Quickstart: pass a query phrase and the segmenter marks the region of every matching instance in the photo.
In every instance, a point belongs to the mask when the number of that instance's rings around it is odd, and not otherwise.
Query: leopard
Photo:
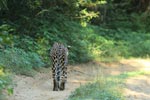
[[[52,70],[53,86],[53,91],[60,91],[65,90],[65,86],[67,79],[67,72],[68,56],[68,48],[66,47],[61,43],[55,42],[52,47],[50,51],[50,56],[52,63]]]

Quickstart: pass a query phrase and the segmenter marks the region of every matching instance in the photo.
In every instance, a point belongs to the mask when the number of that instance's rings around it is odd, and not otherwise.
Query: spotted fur
[[[53,66],[52,67],[53,84],[53,91],[63,90],[65,89],[65,85],[67,78],[67,71],[68,55],[68,50],[63,44],[59,43],[54,43],[53,48],[52,46],[50,54]]]

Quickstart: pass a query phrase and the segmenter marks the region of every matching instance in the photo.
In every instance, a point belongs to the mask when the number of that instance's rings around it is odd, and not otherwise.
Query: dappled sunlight
[[[3,76],[4,74],[3,70],[4,69],[0,68],[0,76]]]
[[[84,84],[88,82],[92,82],[91,81],[83,80],[75,80],[77,79],[69,81],[72,83],[79,84]]]
[[[146,94],[142,92],[137,92],[133,90],[127,89],[126,87],[125,92],[126,98],[130,99],[128,100],[150,100],[150,95],[148,94]],[[145,99],[143,99],[143,98],[144,98]]]
[[[126,82],[125,80],[124,96],[125,96],[127,100],[150,100],[150,69],[150,60],[148,59],[124,59],[116,63],[112,63],[108,64],[103,63],[101,64],[104,70],[104,74],[109,76],[110,75],[122,75],[121,79],[124,78],[125,78]]]
[[[148,72],[150,72],[150,67],[145,67],[144,70]]]
[[[134,70],[149,71],[150,72],[150,60],[149,59],[130,59],[130,60],[122,60],[121,63],[127,65],[127,66],[131,66],[131,68],[134,68]],[[130,67],[129,68],[130,68]]]
[[[129,63],[127,64],[137,65],[142,67],[146,67],[150,66],[150,60],[148,59],[132,59],[128,60],[123,60]]]
[[[121,63],[135,68],[135,69],[139,69],[143,66],[139,61],[141,60],[137,59],[129,59],[131,60],[124,59],[126,60],[122,60]]]
[[[101,70],[100,74],[101,73],[102,73],[106,76],[113,75],[118,75],[128,72],[133,72],[130,74],[143,74],[141,73],[145,74],[149,74],[150,72],[150,60],[148,59],[123,59],[117,62],[108,63],[100,62],[95,62],[95,65],[93,64],[95,66],[99,66]]]
[[[112,71],[109,73],[112,75],[117,75],[121,74],[121,72],[116,70]]]
[[[139,62],[142,66],[141,65],[142,68],[140,69],[144,69],[142,70],[150,72],[150,60],[146,60],[140,59],[139,61],[138,59],[138,64]]]
[[[150,80],[148,76],[141,75],[137,77],[132,77],[128,79],[127,80],[125,84],[126,86],[125,90],[124,88],[125,92],[124,94],[128,99],[132,99],[135,98],[133,99],[144,100],[150,100]]]

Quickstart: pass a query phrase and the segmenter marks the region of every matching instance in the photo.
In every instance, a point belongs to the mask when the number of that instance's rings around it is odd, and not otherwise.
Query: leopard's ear
[[[59,43],[58,42],[54,42],[53,46],[54,45],[58,45]]]
[[[68,50],[72,48],[71,47],[69,44],[67,47]]]

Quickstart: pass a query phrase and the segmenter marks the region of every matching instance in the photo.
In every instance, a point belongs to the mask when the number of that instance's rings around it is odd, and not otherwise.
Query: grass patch
[[[126,72],[121,74],[117,76],[111,76],[120,80],[124,80],[128,78],[133,77],[140,75],[150,75],[150,71],[148,71],[140,70],[140,71]]]
[[[86,85],[81,86],[78,88],[73,92],[72,93],[68,99],[69,100],[124,100],[124,98],[121,91],[123,90],[121,90],[121,86],[122,85],[118,84],[118,80],[117,79],[109,78],[101,78],[103,77],[99,78],[96,82],[86,84]]]

